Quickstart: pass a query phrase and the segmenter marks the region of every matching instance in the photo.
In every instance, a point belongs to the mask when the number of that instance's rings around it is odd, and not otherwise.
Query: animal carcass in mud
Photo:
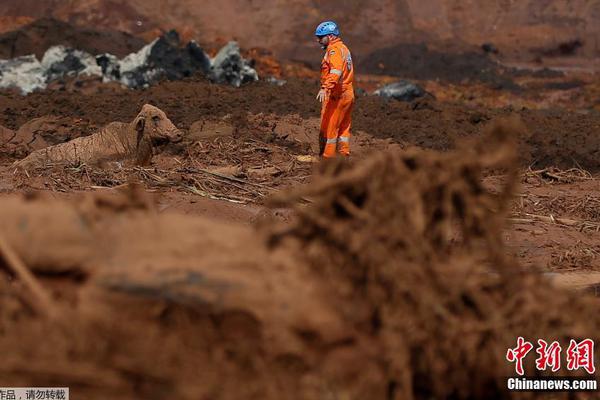
[[[179,142],[182,138],[182,134],[168,118],[164,112],[156,107],[145,104],[132,123],[111,122],[100,131],[89,136],[77,138],[67,142],[34,151],[25,158],[16,162],[15,166],[25,169],[40,167],[47,163],[60,164],[71,164],[76,163],[97,164],[105,161],[131,159],[138,165],[145,165],[149,163],[158,145],[170,142]]]

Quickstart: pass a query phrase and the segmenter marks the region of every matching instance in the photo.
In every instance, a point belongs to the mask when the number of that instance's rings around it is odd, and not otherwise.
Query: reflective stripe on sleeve
[[[332,69],[331,68],[330,73],[340,76],[342,75],[342,71],[337,69]]]

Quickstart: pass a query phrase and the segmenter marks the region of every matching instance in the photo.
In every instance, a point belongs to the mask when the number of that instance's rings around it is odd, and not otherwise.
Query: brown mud
[[[468,84],[460,75],[444,77],[454,83],[424,81],[435,97],[408,103],[358,96],[354,112],[351,163],[316,164],[319,106],[314,99],[318,82],[273,61],[268,54],[255,49],[265,68],[289,81],[281,87],[259,82],[237,89],[211,84],[198,77],[134,91],[92,80],[70,82],[27,96],[4,92],[0,98],[0,158],[0,235],[32,271],[50,300],[44,301],[0,254],[0,350],[6,355],[0,365],[0,384],[11,386],[67,385],[80,398],[284,399],[433,399],[541,398],[534,393],[506,393],[504,379],[515,371],[503,358],[518,336],[561,340],[598,336],[597,298],[600,279],[598,150],[598,84],[578,76],[559,77],[544,70],[537,76],[509,75],[523,91],[496,90],[488,84],[507,77],[493,69]],[[12,163],[35,149],[91,134],[112,121],[130,122],[145,102],[160,107],[185,134],[182,142],[164,147],[148,167],[131,167],[115,161],[101,167],[77,162],[66,165],[44,165],[29,172],[16,171]],[[395,77],[357,77],[369,91]],[[499,124],[499,117],[518,118]],[[533,372],[533,356],[525,367]]]
[[[88,398],[193,398],[320,399],[330,397],[389,399],[464,398],[536,398],[535,394],[506,393],[505,380],[513,367],[503,359],[519,334],[529,338],[550,337],[563,341],[573,337],[597,338],[597,300],[554,287],[538,273],[523,271],[503,246],[503,231],[518,178],[516,152],[517,134],[525,129],[519,122],[510,121],[492,125],[480,140],[468,142],[455,152],[438,153],[424,150],[385,151],[353,164],[337,162],[322,165],[309,186],[281,192],[271,200],[271,205],[294,207],[297,216],[285,224],[263,219],[260,228],[174,213],[162,213],[137,185],[115,195],[99,193],[68,201],[51,199],[48,193],[24,197],[10,196],[0,199],[4,239],[34,273],[51,300],[43,304],[12,272],[12,265],[4,264],[0,315],[4,361],[0,366],[3,378],[18,386],[37,385],[41,378],[50,385],[70,386],[72,395]],[[504,170],[505,178],[491,192],[481,181],[489,168]]]
[[[197,120],[230,118],[237,131],[249,132],[248,114],[298,115],[304,118],[319,116],[319,105],[314,100],[314,94],[318,88],[316,81],[296,79],[290,79],[287,84],[281,87],[264,83],[251,84],[239,89],[210,84],[201,79],[190,79],[179,82],[164,82],[145,90],[135,91],[114,87],[98,87],[93,95],[47,90],[26,96],[10,93],[0,96],[0,125],[14,130],[34,118],[50,115],[82,119],[99,127],[113,121],[128,121],[146,102],[163,109],[180,129],[188,130]],[[371,96],[357,98],[353,120],[353,128],[383,139],[390,138],[400,144],[442,150],[454,148],[456,140],[463,137],[477,135],[491,119],[515,114],[521,116],[529,132],[521,138],[522,165],[526,166],[570,168],[576,166],[595,172],[600,168],[597,159],[600,149],[600,140],[596,134],[600,123],[600,114],[594,111],[544,110],[516,109],[512,107],[493,109],[422,99],[412,103],[396,102]]]
[[[64,22],[50,18],[42,18],[16,30],[0,34],[0,59],[8,59],[33,54],[41,59],[48,48],[55,45],[62,45],[87,52],[93,55],[108,53],[121,57],[137,51],[145,45],[145,41],[132,35],[112,30],[98,30],[90,28],[78,28]]]
[[[511,79],[517,71],[504,67],[483,52],[461,52],[455,53],[438,51],[431,49],[424,43],[417,44],[407,43],[374,51],[358,64],[358,68],[366,74],[380,74],[396,76],[403,78],[422,80],[439,80],[456,83],[472,81],[483,82],[492,86],[497,89],[503,89],[515,91],[519,91],[520,87]]]
[[[76,118],[48,115],[33,119],[24,124],[17,130],[8,132],[0,133],[0,148],[3,154],[18,158],[22,158],[33,151],[46,148],[46,147],[66,142],[81,136],[88,136],[96,127],[88,121]]]

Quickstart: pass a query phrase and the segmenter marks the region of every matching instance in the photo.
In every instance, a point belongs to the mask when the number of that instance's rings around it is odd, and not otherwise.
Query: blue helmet
[[[332,21],[325,21],[318,25],[315,32],[315,36],[325,36],[331,34],[337,36],[341,35],[338,27],[336,23]]]

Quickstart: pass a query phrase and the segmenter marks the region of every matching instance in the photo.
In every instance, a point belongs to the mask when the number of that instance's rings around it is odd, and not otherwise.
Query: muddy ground
[[[257,127],[248,122],[248,115],[267,115],[284,120],[288,116],[298,116],[303,120],[319,115],[319,105],[313,99],[318,86],[316,81],[292,79],[283,87],[262,83],[251,84],[240,89],[211,85],[200,78],[174,82],[168,82],[140,91],[133,91],[113,86],[100,86],[95,82],[87,91],[46,91],[25,96],[8,93],[0,98],[0,125],[14,130],[34,118],[47,115],[69,117],[85,122],[78,125],[77,135],[84,135],[112,121],[127,121],[146,103],[152,103],[164,110],[181,129],[188,130],[195,121],[206,119],[217,120],[227,117],[238,133],[265,130],[264,124]],[[379,139],[390,139],[403,145],[414,145],[428,149],[447,150],[453,148],[456,139],[477,135],[486,124],[495,118],[518,115],[528,128],[527,136],[521,138],[521,161],[524,166],[541,167],[553,166],[565,169],[578,166],[594,172],[598,170],[597,154],[600,149],[600,140],[596,134],[600,121],[600,114],[594,110],[570,110],[554,109],[538,110],[510,107],[495,109],[424,99],[411,103],[384,100],[373,96],[358,96],[352,126],[358,131],[364,131]]]
[[[91,82],[25,96],[7,92],[0,96],[0,149],[0,214],[6,222],[5,239],[25,263],[48,295],[42,298],[5,262],[1,282],[0,347],[11,351],[0,371],[15,386],[50,384],[72,387],[72,394],[87,398],[217,398],[221,399],[342,398],[420,399],[433,398],[517,398],[502,389],[502,378],[512,373],[503,356],[518,334],[559,338],[597,336],[597,285],[600,281],[600,229],[598,164],[600,117],[590,102],[578,110],[483,106],[431,97],[408,104],[369,96],[357,98],[354,114],[353,156],[349,164],[311,162],[318,149],[319,105],[315,102],[316,80],[291,78],[281,87],[259,82],[237,89],[211,84],[199,77],[136,91]],[[15,170],[12,163],[34,149],[90,134],[111,121],[130,122],[145,102],[160,107],[185,134],[184,142],[165,146],[146,168],[121,164],[48,166],[26,172]]]

